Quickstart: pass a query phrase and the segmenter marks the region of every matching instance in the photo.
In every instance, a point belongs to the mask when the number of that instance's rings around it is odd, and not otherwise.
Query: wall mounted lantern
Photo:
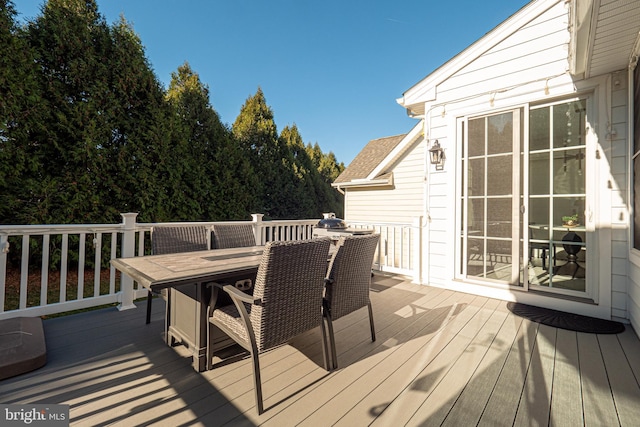
[[[444,151],[437,140],[435,140],[431,149],[429,149],[430,156],[430,160],[431,164],[435,165],[437,170],[442,170],[444,163]]]

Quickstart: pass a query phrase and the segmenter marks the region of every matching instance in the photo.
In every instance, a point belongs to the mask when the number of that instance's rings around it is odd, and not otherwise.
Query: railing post
[[[121,215],[123,219],[123,238],[122,242],[121,255],[123,258],[135,256],[135,247],[136,221],[137,213],[123,213]],[[133,282],[132,278],[122,272],[121,277],[121,293],[120,304],[117,306],[119,311],[137,308],[133,302]]]
[[[412,252],[417,256],[414,262],[413,271],[413,283],[422,284],[422,219],[422,215],[413,219],[412,224],[412,229],[416,231],[413,240],[412,238],[413,245]]]
[[[254,228],[254,232],[256,243],[256,245],[263,245],[266,243],[263,241],[262,230],[262,221],[264,214],[260,214],[256,213],[257,214],[252,214],[252,219]]]
[[[0,313],[4,312],[5,303],[6,279],[7,254],[8,254],[10,246],[8,240],[8,236],[3,233],[0,237]]]

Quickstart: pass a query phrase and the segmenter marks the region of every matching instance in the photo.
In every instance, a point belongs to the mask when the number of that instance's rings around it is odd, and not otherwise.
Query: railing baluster
[[[40,306],[44,306],[48,304],[48,285],[49,271],[50,249],[50,234],[43,234],[42,252],[41,277]]]
[[[60,271],[60,296],[59,303],[66,302],[67,273],[68,269],[68,233],[64,233],[62,236],[61,262]]]
[[[145,231],[141,230],[138,234],[138,245],[137,256],[143,256],[145,253],[144,247],[145,241]]]
[[[117,248],[118,232],[111,232],[111,244],[110,259],[115,259],[117,254]],[[112,266],[110,266],[110,286],[109,290],[110,294],[115,293],[115,281],[116,277],[115,268]]]
[[[102,256],[101,252],[102,246],[102,233],[95,233],[93,242],[95,254],[94,255],[94,291],[93,296],[96,297],[100,295],[101,273],[101,262]]]
[[[85,252],[86,248],[86,233],[82,232],[79,236],[79,249],[78,267],[77,300],[81,300],[84,299],[84,280],[85,262],[86,256]]]
[[[3,234],[4,235],[0,235],[0,313],[4,313],[5,301],[6,278],[7,260],[7,254],[9,250],[8,236]]]
[[[24,310],[27,306],[27,291],[28,277],[29,245],[30,237],[28,234],[24,234],[22,240],[22,247],[21,270],[19,302],[19,308]]]

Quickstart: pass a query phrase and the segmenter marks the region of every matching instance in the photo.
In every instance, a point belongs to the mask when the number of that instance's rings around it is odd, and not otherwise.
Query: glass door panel
[[[587,240],[584,217],[586,196],[585,159],[586,99],[531,109],[529,117],[529,130],[528,224],[529,234],[528,257],[528,278],[531,286],[563,293],[575,291],[586,292],[586,260]]]
[[[462,207],[463,214],[462,241],[464,255],[461,264],[461,269],[464,276],[508,284],[517,284],[519,275],[520,256],[517,243],[519,239],[519,225],[514,226],[514,214],[519,208],[520,197],[517,188],[514,192],[514,181],[519,175],[519,138],[515,129],[519,129],[519,113],[511,111],[506,113],[472,119],[467,122],[467,137],[462,164],[465,169],[463,173]]]

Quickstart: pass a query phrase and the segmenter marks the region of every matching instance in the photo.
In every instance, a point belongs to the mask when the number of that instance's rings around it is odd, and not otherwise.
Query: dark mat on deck
[[[34,370],[42,366],[46,363],[46,348],[42,320],[38,317],[20,317],[0,320],[0,380],[11,377]]]
[[[563,329],[580,332],[602,334],[615,334],[623,332],[625,328],[623,324],[619,322],[601,319],[580,315],[513,302],[507,304],[509,310],[515,314],[535,322]]]

